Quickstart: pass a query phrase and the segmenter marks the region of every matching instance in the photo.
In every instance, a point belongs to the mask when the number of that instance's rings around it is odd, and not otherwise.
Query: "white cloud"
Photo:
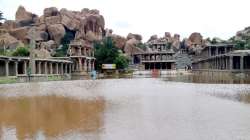
[[[129,32],[142,34],[145,42],[149,37],[150,35],[157,34],[161,37],[166,32],[177,33],[181,35],[181,37],[188,37],[193,32],[200,32],[205,37],[213,37],[215,36],[227,39],[232,36],[235,35],[236,31],[243,29],[245,27],[250,26],[250,21],[248,7],[250,4],[250,0],[69,0],[4,0],[0,0],[1,9],[7,18],[14,19],[15,12],[18,6],[21,5],[25,6],[27,10],[31,11],[40,15],[42,14],[44,8],[47,7],[54,6],[60,8],[65,8],[73,10],[80,10],[84,8],[98,9],[104,15],[106,23],[106,27],[113,29],[114,33],[126,36]]]

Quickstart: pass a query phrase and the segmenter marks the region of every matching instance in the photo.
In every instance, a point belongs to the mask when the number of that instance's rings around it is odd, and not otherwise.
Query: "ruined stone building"
[[[161,70],[171,70],[175,69],[175,63],[176,61],[174,57],[175,52],[168,46],[168,44],[160,42],[151,42],[147,44],[147,51],[140,53],[135,53],[133,56],[133,60],[134,64],[138,64],[140,68],[140,70],[152,70],[156,69]]]
[[[250,51],[248,50],[234,50],[234,45],[232,44],[215,44],[213,45],[208,45],[202,49],[200,53],[196,54],[194,58],[195,58],[192,64],[193,68],[193,70],[210,70],[234,72],[240,72],[240,73],[249,71],[250,67]]]

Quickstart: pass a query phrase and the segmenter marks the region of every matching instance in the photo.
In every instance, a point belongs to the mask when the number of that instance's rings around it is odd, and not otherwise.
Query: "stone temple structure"
[[[139,65],[139,69],[142,70],[171,70],[175,69],[176,64],[175,63],[176,61],[174,57],[175,52],[172,47],[172,46],[169,45],[170,40],[171,41],[169,37],[167,35],[165,38],[157,39],[157,36],[152,36],[146,44],[146,51],[139,53],[135,53],[133,56],[133,63]]]
[[[72,69],[73,73],[72,75],[78,77],[82,75],[87,75],[87,72],[90,72],[95,69],[95,65],[94,50],[93,45],[92,47],[91,43],[87,43],[82,41],[73,41],[69,46],[69,56],[73,63],[73,65]]]
[[[235,50],[234,52],[234,44],[215,44],[211,45],[208,45],[203,48],[199,53],[195,55],[194,60],[192,63],[193,70],[196,71],[217,71],[235,73],[249,73],[250,71],[250,51],[248,50]]]

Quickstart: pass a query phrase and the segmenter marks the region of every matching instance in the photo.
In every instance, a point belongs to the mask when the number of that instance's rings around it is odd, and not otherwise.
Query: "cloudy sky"
[[[223,39],[227,39],[232,36],[235,35],[236,31],[241,30],[250,25],[250,12],[249,10],[250,0],[0,0],[0,10],[4,12],[4,16],[9,19],[14,19],[16,10],[19,5],[23,5],[27,10],[40,15],[42,14],[44,8],[54,6],[59,8],[66,8],[70,10],[80,10],[84,8],[96,9],[100,10],[101,14],[105,17],[106,27],[113,29],[114,33],[126,36],[129,32],[141,34],[143,36],[143,40],[146,41],[151,35],[156,34],[159,36],[163,36],[164,32],[171,32],[172,34],[177,33],[181,35],[181,38],[188,37],[193,32],[200,32],[205,37],[219,37]]]

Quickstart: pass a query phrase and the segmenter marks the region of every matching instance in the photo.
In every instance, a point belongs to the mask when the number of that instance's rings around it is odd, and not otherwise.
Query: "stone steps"
[[[181,53],[179,52],[175,54],[176,64],[176,68],[179,69],[185,69],[185,66],[193,64],[192,63],[192,57],[190,56],[186,53]]]

